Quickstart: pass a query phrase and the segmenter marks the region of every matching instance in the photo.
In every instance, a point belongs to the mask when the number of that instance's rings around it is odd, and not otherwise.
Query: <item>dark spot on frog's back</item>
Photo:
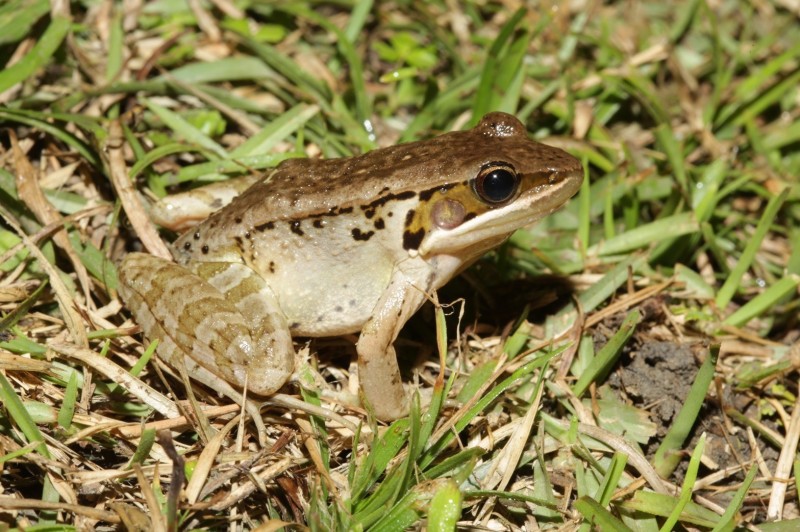
[[[426,201],[430,200],[433,195],[437,192],[444,193],[455,186],[455,184],[444,184],[446,185],[439,186],[423,191],[419,193],[419,199],[422,201]]]
[[[269,272],[274,274],[276,270],[276,266],[274,261],[270,261],[268,266]]]
[[[274,221],[271,221],[258,225],[255,226],[254,229],[260,232],[262,232],[266,230],[270,230],[274,229],[275,225]]]
[[[301,228],[301,222],[298,220],[293,221],[289,222],[289,224],[291,231],[299,236],[304,236],[304,233]]]
[[[186,251],[191,251],[191,242],[187,241],[186,241],[183,246]]]
[[[320,229],[324,227],[325,225],[324,221],[321,219],[315,219],[312,223],[315,228]]]
[[[374,209],[378,207],[382,206],[391,201],[397,200],[401,200],[410,199],[416,196],[417,193],[414,191],[406,191],[393,194],[389,194],[380,197],[374,200],[370,203],[362,207],[365,211],[369,209]]]
[[[374,221],[374,226],[377,230],[381,230],[385,228],[385,223],[383,219],[379,218]]]
[[[207,245],[203,245],[201,249],[202,253],[204,254],[208,254],[209,250],[209,246]]]
[[[415,249],[415,250],[419,248],[423,239],[425,235],[425,229],[422,228],[416,231],[405,230],[403,234],[403,246],[405,250]]]
[[[359,241],[366,241],[370,239],[374,235],[374,231],[363,232],[358,228],[354,228],[351,233],[354,240]]]

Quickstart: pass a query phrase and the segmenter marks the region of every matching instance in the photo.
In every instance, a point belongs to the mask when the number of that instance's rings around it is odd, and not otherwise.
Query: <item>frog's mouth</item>
[[[578,191],[583,179],[582,167],[567,171],[549,173],[545,176],[523,176],[523,183],[517,195],[506,203],[499,205],[488,204],[472,192],[468,195],[455,188],[437,198],[432,198],[426,210],[427,217],[414,229],[419,236],[418,254],[425,256],[433,254],[458,254],[468,249],[490,248],[507,237],[516,230],[544,217],[557,209]]]

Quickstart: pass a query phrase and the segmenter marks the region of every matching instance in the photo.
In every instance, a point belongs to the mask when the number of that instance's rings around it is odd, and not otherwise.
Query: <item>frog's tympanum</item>
[[[407,406],[393,344],[401,328],[432,292],[515,231],[557,209],[579,189],[584,174],[580,162],[566,152],[530,140],[522,123],[506,113],[489,113],[471,130],[446,134],[433,139],[379,149],[360,156],[327,160],[289,159],[259,179],[226,206],[180,236],[173,246],[174,262],[139,253],[128,254],[120,266],[120,293],[149,339],[159,339],[158,354],[173,367],[185,366],[189,375],[213,388],[220,388],[220,379],[258,395],[274,394],[292,375],[295,355],[292,337],[325,337],[360,332],[357,345],[359,380],[365,397],[381,420],[404,416]],[[202,198],[202,193],[189,192],[188,199]]]

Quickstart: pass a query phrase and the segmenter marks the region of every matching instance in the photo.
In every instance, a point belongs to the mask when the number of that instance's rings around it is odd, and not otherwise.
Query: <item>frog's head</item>
[[[420,205],[407,216],[403,239],[404,248],[424,256],[446,254],[469,259],[496,245],[517,229],[540,219],[558,208],[579,190],[583,177],[583,169],[579,160],[560,149],[544,145],[529,139],[525,128],[519,120],[509,114],[496,112],[486,115],[473,130],[452,134],[453,150],[458,151],[458,135],[464,135],[464,151],[455,156],[448,183],[420,194]]]

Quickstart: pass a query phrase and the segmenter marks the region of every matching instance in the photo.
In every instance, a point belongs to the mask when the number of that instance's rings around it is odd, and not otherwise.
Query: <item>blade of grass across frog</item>
[[[301,128],[313,117],[319,113],[320,108],[315,105],[299,104],[272,120],[262,129],[228,154],[228,158],[232,159],[268,153],[279,143],[286,140],[286,138]]]
[[[591,497],[583,496],[574,502],[574,507],[584,518],[583,525],[579,530],[584,530],[583,526],[591,524],[593,529],[602,530],[612,530],[618,532],[633,532],[633,530],[626,525],[607,510],[604,505],[599,503]]]
[[[661,532],[668,532],[674,530],[678,522],[685,507],[691,500],[699,468],[701,464],[701,459],[705,445],[707,435],[703,432],[691,456],[689,464],[683,481],[679,498],[674,508],[667,519],[661,527]]]
[[[50,23],[42,35],[35,39],[33,48],[13,65],[4,67],[0,72],[0,94],[18,83],[22,83],[49,64],[53,55],[59,50],[71,27],[72,23],[70,19],[62,16],[56,16],[51,19]]]
[[[586,369],[582,372],[577,382],[573,385],[572,390],[576,397],[581,397],[593,382],[601,383],[612,369],[622,351],[625,344],[632,335],[641,318],[639,311],[635,309],[630,311],[616,333],[611,337],[603,348],[599,351]]]
[[[736,264],[717,294],[716,305],[720,310],[724,310],[732,300],[741,283],[742,278],[753,262],[763,240],[770,228],[791,187],[785,187],[779,194],[772,196],[759,220],[754,233],[749,239],[743,251]]]
[[[681,452],[684,444],[695,425],[714,375],[719,352],[719,345],[715,345],[710,349],[697,374],[679,412],[676,416],[658,448],[652,460],[652,464],[654,468],[662,478],[668,478],[679,464],[683,456]]]
[[[551,359],[562,352],[567,346],[561,346],[548,353],[537,357],[520,367],[508,377],[489,390],[470,408],[450,426],[449,423],[440,429],[433,437],[438,439],[423,452],[418,461],[419,470],[425,471],[433,462],[449,445],[452,441],[469,423],[498,397],[512,386],[515,382],[527,376],[534,371],[547,365]]]
[[[737,515],[742,508],[748,491],[758,472],[758,465],[754,462],[748,471],[746,477],[728,504],[724,514],[721,516],[719,521],[711,532],[730,532],[734,530],[740,520]],[[795,479],[800,479],[799,472],[795,466]]]

